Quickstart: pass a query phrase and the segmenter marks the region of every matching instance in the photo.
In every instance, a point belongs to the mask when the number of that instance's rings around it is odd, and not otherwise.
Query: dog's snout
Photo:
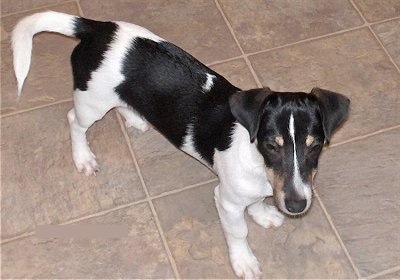
[[[285,199],[285,205],[287,210],[292,213],[301,213],[306,207],[307,203],[306,199],[297,200]]]

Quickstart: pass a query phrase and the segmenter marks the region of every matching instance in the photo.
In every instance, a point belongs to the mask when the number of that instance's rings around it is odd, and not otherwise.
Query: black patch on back
[[[173,144],[178,148],[182,146],[188,125],[192,123],[194,134],[193,139],[195,148],[206,162],[212,165],[213,161],[214,149],[225,150],[230,146],[232,129],[235,120],[230,111],[228,102],[229,96],[240,89],[230,84],[227,80],[204,65],[183,50],[168,42],[157,42],[143,38],[135,38],[123,62],[123,73],[126,79],[115,89],[121,99],[142,115]],[[207,81],[206,73],[214,75],[212,88],[207,92],[203,92],[202,86]]]
[[[73,71],[74,85],[74,89],[78,89],[83,91],[87,90],[87,84],[91,77],[91,73],[99,67],[104,58],[104,54],[108,49],[110,44],[113,39],[118,27],[114,22],[103,22],[91,20],[83,18],[77,18],[75,21],[74,32],[75,36],[81,40],[81,41],[74,49],[71,56],[71,62]]]

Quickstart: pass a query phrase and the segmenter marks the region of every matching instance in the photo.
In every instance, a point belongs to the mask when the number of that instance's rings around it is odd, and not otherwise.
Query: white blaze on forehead
[[[203,86],[202,87],[202,88],[204,92],[208,92],[212,87],[214,82],[213,83],[213,79],[216,77],[214,75],[207,73],[206,76],[206,80]]]
[[[290,136],[293,142],[293,149],[294,153],[293,158],[294,158],[294,162],[293,167],[294,165],[293,183],[294,187],[298,192],[300,195],[304,195],[304,190],[303,188],[305,184],[303,182],[300,175],[297,157],[296,148],[295,131],[293,114],[290,115],[289,124],[289,130]]]

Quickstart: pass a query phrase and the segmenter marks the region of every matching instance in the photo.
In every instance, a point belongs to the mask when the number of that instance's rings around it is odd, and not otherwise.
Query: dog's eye
[[[277,153],[278,152],[280,151],[280,147],[278,145],[269,143],[265,143],[264,145],[267,150],[273,152]]]
[[[322,144],[320,143],[316,143],[312,145],[309,149],[310,152],[319,152],[322,148]]]

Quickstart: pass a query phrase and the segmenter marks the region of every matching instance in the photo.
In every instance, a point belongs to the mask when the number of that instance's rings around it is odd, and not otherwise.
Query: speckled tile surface
[[[82,0],[80,3],[85,16],[92,17],[101,20],[123,20],[143,26],[167,40],[178,45],[204,63],[209,63],[215,61],[230,58],[241,54],[221,15],[217,9],[213,1],[203,0],[195,0],[179,1],[171,0],[155,1],[139,0],[129,1],[119,0],[115,1],[101,0]]]
[[[399,73],[368,29],[361,29],[356,31],[352,31],[326,38],[256,55],[250,57],[253,66],[263,85],[279,91],[299,91],[310,92],[312,88],[317,86],[339,92],[348,96],[351,101],[349,119],[339,131],[332,137],[332,143],[346,140],[382,129],[400,124],[398,116],[400,84]]]
[[[144,198],[144,193],[132,159],[116,118],[115,112],[111,112],[102,120],[89,129],[88,139],[100,165],[100,170],[97,176],[88,177],[77,172],[72,160],[69,127],[66,117],[67,112],[72,106],[71,102],[6,118],[1,119],[2,188],[1,208],[2,238],[9,238],[22,233],[33,231],[36,224],[61,223],[66,221],[139,200]]]
[[[90,279],[96,279],[169,278],[174,276],[150,210],[147,204],[140,204],[101,216],[85,220],[74,225],[127,225],[129,229],[128,236],[123,238],[111,238],[107,239],[95,238],[39,238],[34,236],[3,245],[2,250],[2,278],[20,278],[53,279],[62,278],[75,279],[79,278]]]
[[[362,25],[363,21],[348,1],[344,0],[335,1],[315,0],[307,0],[294,2],[290,0],[277,0],[269,1],[257,0],[253,1],[229,0],[220,0],[221,5],[231,24],[241,45],[246,53],[254,52],[287,44],[297,41],[357,26]]]
[[[400,19],[395,20],[373,25],[373,29],[376,34],[386,48],[397,65],[400,66],[400,48],[398,47],[398,43],[400,40]]]
[[[399,220],[398,187],[400,87],[399,1],[395,0],[308,0],[300,1],[228,0],[202,1],[92,0],[67,1],[61,0],[3,0],[1,4],[1,182],[1,278],[130,279],[134,278],[229,279],[235,278],[229,263],[226,244],[214,204],[213,190],[219,181],[210,170],[175,148],[154,130],[143,133],[121,126],[116,113],[112,111],[88,130],[88,139],[101,168],[96,177],[87,177],[77,172],[72,161],[69,130],[66,114],[72,106],[72,79],[69,58],[77,40],[54,34],[39,34],[34,38],[32,64],[21,98],[17,99],[9,42],[11,30],[18,19],[35,12],[51,9],[101,20],[122,20],[141,25],[188,51],[242,89],[257,88],[257,81],[275,90],[288,91],[310,91],[312,87],[318,86],[346,94],[352,100],[350,118],[333,137],[332,146],[324,150],[317,179],[317,191],[323,205],[316,201],[308,215],[300,219],[286,219],[281,228],[265,230],[249,219],[249,242],[261,264],[264,279],[350,279],[372,277],[383,279],[399,279]],[[36,225],[73,223],[78,218],[80,224],[125,224],[131,229],[128,237],[116,239],[55,239],[41,240],[32,235]]]
[[[400,129],[394,129],[381,135],[377,135],[341,146],[335,147],[326,152],[321,160],[320,171],[317,181],[318,191],[338,231],[361,273],[363,277],[394,267],[400,263],[400,237],[398,233],[400,229],[400,199],[399,188],[400,176],[398,172],[400,165],[398,160],[400,156]]]
[[[247,219],[249,227],[249,242],[262,267],[263,277],[267,279],[310,278],[322,279],[329,278],[353,278],[355,275],[319,206],[315,203],[309,214],[302,219],[286,219],[282,227],[275,229],[265,229],[255,224],[251,219]],[[174,196],[169,196],[155,200],[155,206],[173,255],[183,278],[234,278],[230,265],[227,250],[217,212],[213,204],[214,183],[180,193]]]
[[[373,0],[354,0],[354,2],[361,12],[366,19],[366,20],[370,22],[374,22],[390,18],[399,17],[400,15],[400,2],[397,0],[381,0],[377,1]]]
[[[70,65],[70,55],[74,47],[77,43],[76,39],[66,37],[58,34],[41,34],[33,39],[33,44],[32,61],[30,71],[23,88],[21,98],[17,98],[16,80],[13,72],[12,59],[12,54],[10,46],[11,31],[19,19],[32,13],[32,12],[26,12],[1,18],[1,114],[12,113],[18,111],[48,104],[67,99],[72,99],[72,71]],[[52,10],[73,14],[78,14],[78,9],[75,3],[67,3],[52,8]],[[39,9],[33,12],[42,12],[46,9]]]

